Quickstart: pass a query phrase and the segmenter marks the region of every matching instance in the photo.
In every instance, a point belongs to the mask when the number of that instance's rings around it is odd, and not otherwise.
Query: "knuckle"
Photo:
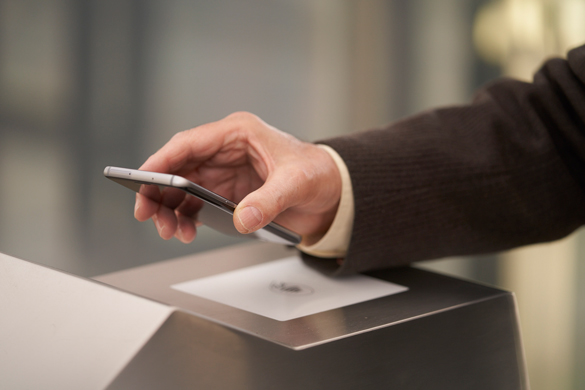
[[[188,132],[191,130],[184,130],[174,134],[171,138],[170,142],[176,143],[180,143],[181,142],[185,139],[188,134]]]
[[[240,122],[248,123],[253,122],[257,122],[259,118],[255,115],[249,112],[243,111],[239,111],[231,114],[227,117],[228,119]]]
[[[254,138],[258,136],[258,134],[262,133],[264,126],[262,126],[263,122],[259,117],[251,113],[245,111],[241,111],[230,114],[226,119],[231,122],[231,126],[233,130],[233,134],[239,139],[249,139],[250,137]]]

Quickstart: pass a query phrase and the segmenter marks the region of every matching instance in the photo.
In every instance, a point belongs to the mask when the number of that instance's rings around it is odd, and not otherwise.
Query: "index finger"
[[[205,125],[175,134],[165,145],[149,158],[139,169],[141,170],[173,174],[177,174],[181,176],[191,176],[198,166],[209,159],[221,148],[224,143],[224,138],[221,131],[215,130],[218,126]],[[135,216],[139,221],[143,221],[151,217],[156,213],[161,199],[154,199],[150,197],[137,196],[135,202]]]
[[[164,173],[178,173],[187,171],[191,171],[214,156],[225,146],[231,144],[234,139],[238,137],[237,124],[233,121],[226,118],[219,121],[199,126],[195,128],[177,133],[160,149],[156,153],[149,157],[145,163],[139,169]]]

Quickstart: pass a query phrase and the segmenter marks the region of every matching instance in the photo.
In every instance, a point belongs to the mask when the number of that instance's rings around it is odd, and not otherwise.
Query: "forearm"
[[[297,248],[310,255],[322,258],[343,258],[346,254],[351,236],[354,214],[354,203],[353,194],[349,172],[345,164],[339,155],[331,148],[325,145],[318,145],[329,154],[334,161],[340,174],[342,184],[341,195],[337,211],[334,219],[328,231],[315,243],[311,245],[299,244]]]
[[[585,201],[583,188],[585,167],[585,86],[585,48],[570,54],[568,62],[557,60],[547,63],[531,84],[508,80],[500,81],[481,91],[474,104],[428,112],[384,128],[329,140],[323,142],[336,150],[343,159],[350,172],[355,202],[355,216],[350,244],[342,267],[337,272],[352,272],[405,264],[414,261],[450,256],[492,252],[532,243],[554,240],[567,235],[585,222]]]

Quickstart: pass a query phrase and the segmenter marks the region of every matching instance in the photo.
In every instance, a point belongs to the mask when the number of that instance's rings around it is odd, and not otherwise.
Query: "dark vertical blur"
[[[71,2],[72,17],[73,55],[73,86],[71,106],[71,121],[68,125],[66,141],[76,163],[73,183],[80,198],[74,213],[77,219],[76,224],[80,228],[81,251],[88,253],[99,252],[101,247],[107,247],[108,243],[101,240],[105,236],[93,230],[100,223],[94,220],[101,216],[88,213],[92,208],[92,202],[101,202],[93,196],[96,187],[100,187],[99,172],[104,167],[114,161],[121,166],[136,167],[141,163],[136,141],[140,140],[144,106],[144,57],[147,17],[147,2],[136,0],[84,0]]]

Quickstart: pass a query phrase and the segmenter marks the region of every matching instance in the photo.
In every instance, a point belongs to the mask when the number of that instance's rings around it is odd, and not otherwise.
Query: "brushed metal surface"
[[[253,243],[240,245],[100,276],[97,280],[130,292],[180,308],[192,314],[290,348],[299,350],[416,318],[475,303],[498,296],[509,295],[509,292],[448,277],[409,267],[373,272],[368,275],[409,287],[409,292],[381,298],[284,322],[285,323],[178,291],[169,287],[174,284],[294,255],[296,251],[282,246],[264,243]]]
[[[453,309],[298,351],[253,336],[183,312],[175,312],[133,360],[109,386],[109,390],[126,389],[250,389],[257,390],[280,389],[285,390],[308,389],[380,389],[515,390],[527,388],[518,351],[512,295],[500,295],[474,304]]]
[[[3,309],[3,319],[0,323],[0,388],[175,389],[402,389],[442,389],[507,390],[528,388],[525,371],[514,296],[508,292],[413,268],[405,268],[373,272],[372,276],[407,286],[410,291],[288,321],[277,321],[172,290],[169,286],[177,282],[211,275],[289,256],[295,252],[279,246],[259,243],[238,246],[137,268],[99,277],[99,283],[0,254],[0,305]]]

